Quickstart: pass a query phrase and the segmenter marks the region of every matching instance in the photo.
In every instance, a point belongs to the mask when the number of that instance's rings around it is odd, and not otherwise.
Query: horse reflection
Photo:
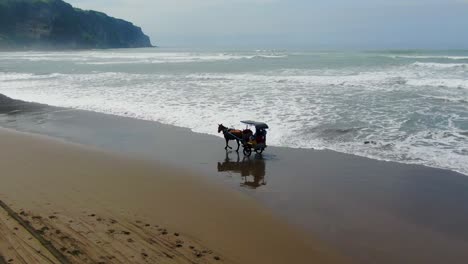
[[[242,186],[254,189],[258,188],[266,184],[265,177],[266,173],[266,169],[265,162],[261,154],[257,154],[253,159],[245,157],[241,161],[238,153],[236,153],[237,159],[236,161],[231,161],[230,157],[228,152],[226,152],[226,157],[224,162],[218,162],[217,169],[218,167],[218,172],[231,172],[240,174],[242,178],[243,182],[241,185]]]

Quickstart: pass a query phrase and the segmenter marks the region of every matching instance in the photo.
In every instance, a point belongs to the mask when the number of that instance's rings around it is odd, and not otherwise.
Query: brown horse
[[[242,139],[243,135],[242,130],[230,129],[226,127],[221,124],[219,124],[218,127],[218,133],[223,132],[224,137],[226,142],[226,146],[225,148],[227,151],[227,148],[232,149],[229,145],[228,142],[231,140],[236,140],[238,146],[236,150],[238,152],[240,147],[240,143],[239,140]]]

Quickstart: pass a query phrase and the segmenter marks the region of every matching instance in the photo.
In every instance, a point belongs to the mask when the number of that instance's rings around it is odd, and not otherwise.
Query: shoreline
[[[468,259],[468,254],[465,249],[468,245],[468,228],[461,224],[468,221],[468,210],[462,206],[468,201],[468,195],[465,190],[468,186],[468,178],[461,174],[449,171],[421,166],[374,160],[352,155],[323,150],[310,150],[269,147],[261,159],[253,158],[246,160],[232,152],[224,152],[223,140],[214,136],[194,133],[187,129],[165,125],[153,122],[78,110],[73,110],[44,106],[44,108],[0,116],[0,126],[5,126],[16,130],[45,135],[88,146],[92,146],[131,157],[140,157],[197,173],[203,180],[225,186],[232,190],[246,194],[284,220],[303,231],[304,236],[316,237],[342,255],[358,263],[439,263]]]
[[[0,198],[57,249],[61,250],[70,262],[95,261],[146,263],[153,261],[165,261],[164,263],[188,263],[193,260],[205,263],[284,263],[289,260],[301,263],[316,261],[323,263],[342,263],[318,243],[314,244],[311,239],[304,239],[300,234],[274,218],[269,212],[256,205],[249,198],[206,182],[197,176],[190,176],[189,172],[148,161],[130,158],[83,146],[62,142],[49,138],[1,129],[0,145],[5,151],[0,152],[0,164],[3,169]],[[7,242],[0,243],[0,250],[5,259],[16,259],[21,257],[40,262],[54,257],[45,257],[28,251],[26,245],[34,241],[3,212],[0,215],[0,232],[8,237]],[[35,244],[36,252],[47,252],[42,246]],[[16,247],[15,251],[8,250],[8,245]],[[59,260],[52,263],[64,263]]]
[[[20,100],[8,97],[0,93],[0,103],[6,102],[7,106],[0,105],[0,114],[8,114],[5,108],[18,109],[25,112],[33,111],[39,111],[43,109],[46,111],[53,111],[54,109],[58,111],[67,111],[88,113],[98,115],[106,116],[118,119],[129,119],[144,123],[153,123],[160,127],[165,127],[178,130],[185,130],[191,133],[205,137],[205,136],[212,137],[212,140],[223,138],[213,134],[203,133],[194,131],[191,128],[168,124],[163,123],[156,121],[112,114],[92,111],[72,108],[59,107],[40,103],[25,101]],[[422,164],[400,161],[396,161],[361,155],[337,151],[332,149],[311,148],[276,146],[269,145],[268,148],[283,149],[290,150],[311,151],[328,152],[335,153],[338,155],[347,155],[354,157],[366,159],[379,162],[386,162],[403,165],[424,167],[429,169],[442,170],[452,173],[460,174],[468,177],[468,175],[459,171],[453,169],[437,167]],[[370,140],[368,143],[364,142],[362,144],[370,144]],[[1,120],[0,122],[0,128],[1,126]]]

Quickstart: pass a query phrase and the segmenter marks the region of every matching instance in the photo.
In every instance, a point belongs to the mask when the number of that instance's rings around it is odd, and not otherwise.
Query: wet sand
[[[96,146],[123,154],[155,160],[199,173],[202,178],[215,184],[220,184],[247,195],[254,199],[253,204],[259,202],[297,227],[302,228],[307,236],[325,241],[327,245],[359,263],[465,263],[468,259],[468,206],[468,177],[451,171],[380,161],[328,151],[269,147],[262,157],[246,159],[234,152],[225,152],[223,139],[212,136],[193,133],[186,129],[156,123],[89,112],[43,107],[45,108],[0,115],[0,126],[51,136],[86,145]]]
[[[187,171],[173,168],[151,161],[130,158],[46,138],[4,130],[0,130],[0,161],[1,175],[0,196],[1,204],[0,213],[1,255],[9,263],[211,263],[341,263],[342,261],[320,244],[313,241],[274,217],[248,197],[208,182],[200,177]],[[47,248],[50,240],[53,249]]]

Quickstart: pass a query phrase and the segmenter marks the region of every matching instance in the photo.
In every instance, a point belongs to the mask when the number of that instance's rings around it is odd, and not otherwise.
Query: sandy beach
[[[0,134],[0,160],[1,174],[0,199],[4,205],[0,211],[0,252],[4,261],[8,263],[342,263],[342,259],[338,258],[320,244],[273,217],[270,212],[259,206],[249,198],[206,181],[190,172],[174,168],[152,161],[139,160],[42,137],[1,129]],[[45,246],[48,240],[57,253]]]
[[[89,154],[62,162],[62,153],[38,150],[33,153],[17,146],[33,148],[30,135],[18,141],[19,145],[11,141],[11,136],[2,138],[2,167],[17,172],[31,168],[20,177],[1,174],[5,178],[0,186],[0,198],[18,213],[22,210],[30,217],[38,213],[30,208],[39,208],[41,219],[50,220],[51,213],[58,212],[68,221],[88,221],[87,227],[102,223],[104,238],[92,238],[101,243],[117,238],[124,244],[129,239],[122,229],[107,227],[112,224],[111,219],[153,226],[159,225],[155,230],[144,230],[154,237],[165,231],[193,238],[206,251],[216,252],[224,260],[230,259],[242,263],[251,263],[236,255],[271,258],[266,263],[290,263],[288,252],[299,252],[307,239],[313,248],[329,248],[352,263],[374,264],[413,263],[463,263],[468,257],[468,228],[465,224],[468,220],[468,177],[455,172],[421,166],[381,161],[324,150],[296,149],[270,146],[262,157],[245,158],[232,151],[225,152],[222,138],[192,132],[188,129],[152,122],[91,112],[24,103],[13,100],[2,105],[0,116],[0,127],[59,139],[61,143],[47,139],[46,149],[65,143],[76,143]],[[134,167],[158,170],[164,168],[177,177],[165,177],[160,173],[132,173],[132,178],[100,168],[100,178],[90,171],[84,172],[82,164],[91,165],[106,157],[107,163],[118,164],[119,172],[130,171],[119,167],[132,163]],[[286,248],[279,254],[277,246],[272,246],[274,234],[295,237],[298,242],[281,242]],[[30,166],[31,160],[59,171],[35,178],[42,170]],[[266,231],[265,220],[281,225],[272,233]],[[109,238],[108,230],[121,230],[117,236]],[[193,189],[196,199],[188,199],[189,187]],[[219,193],[237,198],[220,198],[210,192]],[[144,256],[140,250],[124,256]],[[232,205],[240,198],[241,208]],[[253,220],[260,214],[264,220]],[[188,251],[188,255],[192,256],[198,251]],[[256,240],[244,236],[259,236]],[[177,210],[178,205],[187,210]],[[131,236],[132,245],[137,240]],[[161,186],[169,178],[173,180]],[[240,213],[245,209],[252,213]],[[269,252],[266,256],[259,252]]]

